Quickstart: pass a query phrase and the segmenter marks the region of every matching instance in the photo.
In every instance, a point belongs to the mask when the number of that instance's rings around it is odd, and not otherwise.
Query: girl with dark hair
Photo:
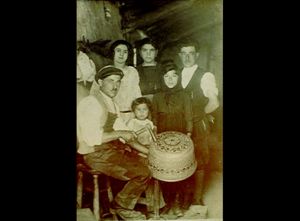
[[[169,60],[162,63],[162,92],[155,94],[153,98],[153,110],[152,112],[153,122],[157,127],[157,134],[166,131],[176,131],[184,133],[191,137],[192,129],[192,119],[191,104],[190,97],[182,90],[180,75],[177,67],[173,61]],[[184,209],[187,209],[185,205],[190,203],[191,199],[190,194],[186,194],[190,184],[190,177],[185,180],[177,182],[161,182],[164,198],[167,204],[166,209],[162,212],[169,218],[175,218],[183,216]]]
[[[162,63],[162,92],[155,94],[153,98],[153,120],[154,124],[158,127],[158,133],[166,131],[176,131],[185,133],[190,136],[192,131],[192,117],[190,99],[183,91],[181,84],[180,75],[177,66],[172,60],[168,60]]]
[[[140,86],[142,94],[142,95],[147,97],[152,100],[154,94],[160,92],[161,87],[159,66],[156,60],[157,60],[158,52],[158,46],[154,41],[149,38],[145,38],[135,43],[138,48],[139,54],[142,60],[142,63],[137,66],[137,68],[140,78]]]

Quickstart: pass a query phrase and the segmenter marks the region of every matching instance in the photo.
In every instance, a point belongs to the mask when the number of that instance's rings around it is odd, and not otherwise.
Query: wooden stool
[[[99,175],[104,175],[100,172],[94,170],[82,163],[78,163],[77,166],[77,203],[79,208],[83,207],[82,206],[83,185],[83,174],[86,173],[91,174],[93,177],[94,190],[93,199],[93,213],[97,221],[101,221],[100,208],[101,208],[100,201],[100,196],[98,182]],[[106,187],[108,195],[109,202],[110,204],[113,200],[113,196],[111,187],[109,179],[106,179]],[[115,213],[112,210],[111,212],[113,216],[113,220],[118,220]]]
[[[161,194],[160,190],[159,181],[153,178],[153,179],[149,186],[150,190],[148,192],[146,189],[145,194],[146,196],[144,197],[140,197],[138,201],[137,202],[138,204],[142,204],[146,206],[148,212],[153,211],[153,215],[155,216],[150,218],[155,219],[159,219],[159,211],[161,204],[160,200]]]
[[[98,171],[92,169],[85,165],[80,156],[78,156],[77,161],[77,203],[79,208],[83,207],[82,206],[83,184],[83,174],[86,173],[91,174],[93,177],[94,190],[93,199],[93,213],[97,221],[101,221],[100,208],[101,208],[100,201],[100,197],[98,181],[99,175],[105,175]],[[141,204],[146,206],[148,211],[152,210],[153,205],[154,219],[159,219],[160,197],[160,191],[159,184],[158,180],[154,179],[154,185],[153,192],[152,196],[140,197],[137,203]],[[109,203],[111,203],[114,199],[109,177],[106,181],[106,188],[108,196]],[[113,215],[113,220],[118,220],[116,213],[111,207],[109,212]]]

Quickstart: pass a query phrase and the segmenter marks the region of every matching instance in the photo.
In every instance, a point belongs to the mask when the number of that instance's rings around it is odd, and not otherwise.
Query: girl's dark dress
[[[157,127],[158,133],[166,131],[177,131],[185,133],[192,132],[192,113],[190,99],[186,93],[178,87],[170,89],[165,89],[164,91],[154,95],[153,100],[153,113],[152,111],[153,122]]]
[[[153,122],[157,127],[157,132],[160,133],[166,131],[176,131],[184,133],[192,132],[192,113],[190,97],[183,91],[179,79],[177,85],[173,88],[168,88],[163,82],[162,88],[162,92],[155,94],[153,98],[153,113],[152,111]],[[163,191],[164,198],[166,202],[168,207],[170,208],[177,204],[184,209],[187,209],[191,202],[191,193],[187,193],[191,190],[190,182],[190,178],[182,181],[172,183],[170,182],[161,182]]]

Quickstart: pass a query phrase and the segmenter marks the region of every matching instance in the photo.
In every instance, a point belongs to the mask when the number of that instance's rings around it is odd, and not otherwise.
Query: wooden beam
[[[190,36],[193,34],[204,30],[207,29],[213,28],[215,26],[222,25],[222,24],[221,20],[220,22],[213,22],[209,23],[199,26],[197,26],[193,28],[191,28],[184,32],[178,33],[171,33],[169,36],[168,40],[174,42],[172,41],[177,41],[182,38]]]
[[[137,20],[127,22],[129,23],[126,28],[123,32],[123,34],[130,32],[134,30],[142,27],[149,26],[159,20],[162,20],[174,14],[186,9],[190,8],[196,0],[187,0],[183,1],[175,1],[162,7],[155,11],[146,14],[141,18]]]
[[[188,22],[186,23],[178,21],[172,25],[168,26],[157,24],[155,28],[151,28],[146,31],[147,35],[152,36],[152,38],[164,39],[168,41],[177,41],[177,40],[190,35],[194,33],[201,32],[209,29],[215,26],[222,25],[223,21],[220,19],[217,20],[210,20],[198,25],[197,23]],[[162,28],[159,27],[162,26]]]

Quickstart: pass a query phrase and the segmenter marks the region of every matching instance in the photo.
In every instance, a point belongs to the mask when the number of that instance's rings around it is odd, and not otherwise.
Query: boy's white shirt
[[[200,83],[200,88],[201,88],[204,95],[206,97],[210,100],[209,101],[208,105],[204,108],[206,113],[210,113],[212,112],[219,107],[218,94],[218,90],[215,77],[211,72],[206,72],[202,77],[199,83]],[[190,81],[195,72],[198,67],[197,63],[191,67],[185,68],[183,68],[182,73],[182,84],[183,88],[187,88],[186,87]]]

